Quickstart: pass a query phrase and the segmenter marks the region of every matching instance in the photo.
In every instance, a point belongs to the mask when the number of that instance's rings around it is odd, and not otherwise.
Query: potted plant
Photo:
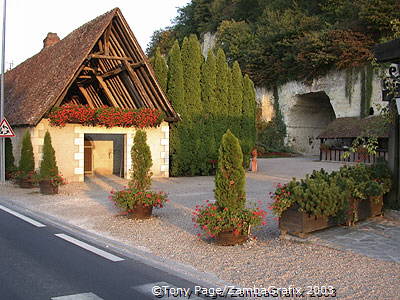
[[[134,141],[131,151],[132,165],[131,174],[131,178],[127,188],[118,192],[111,191],[111,198],[117,206],[125,210],[129,218],[144,219],[151,217],[153,208],[160,208],[168,201],[165,193],[150,191],[152,173],[150,170],[152,162],[150,149],[146,142],[147,136],[145,132],[139,129],[135,134]]]
[[[251,209],[245,207],[246,200],[245,191],[245,172],[243,166],[243,156],[238,139],[229,130],[223,135],[219,151],[218,166],[215,178],[215,187],[214,194],[217,201],[214,203],[207,202],[204,206],[197,206],[194,213],[193,220],[196,226],[203,230],[205,235],[215,238],[218,244],[223,245],[234,245],[243,243],[247,240],[252,226],[264,224],[263,219],[267,213],[259,207]]]
[[[337,224],[335,217],[343,210],[350,196],[348,186],[349,183],[337,173],[328,174],[323,170],[319,171],[315,171],[310,175],[300,181],[293,180],[287,184],[278,186],[276,190],[272,195],[273,200],[272,209],[279,218],[279,226],[281,231],[299,235],[326,228]]]
[[[5,138],[5,179],[8,180],[12,178],[13,178],[14,174],[17,170],[17,169],[14,163],[15,161],[13,153],[13,148],[12,143],[10,138]]]
[[[55,152],[52,146],[50,132],[46,131],[44,139],[43,150],[43,155],[42,160],[40,166],[39,173],[37,177],[37,181],[39,182],[40,192],[46,195],[58,194],[58,190],[59,186],[65,184],[65,181],[59,173],[58,168],[56,161]]]
[[[15,175],[15,179],[21,188],[33,188],[36,182],[35,179],[34,163],[34,159],[33,148],[30,134],[28,129],[23,137],[21,149],[21,153],[18,170]]]
[[[383,195],[389,191],[391,186],[391,173],[385,161],[379,161],[371,166],[360,164],[353,166],[344,166],[339,171],[328,173],[323,170],[315,171],[304,179],[300,181],[293,180],[287,184],[278,186],[272,195],[273,203],[271,208],[279,218],[279,226],[282,232],[286,232],[298,235],[322,229],[339,224],[351,225],[358,221],[382,214]]]

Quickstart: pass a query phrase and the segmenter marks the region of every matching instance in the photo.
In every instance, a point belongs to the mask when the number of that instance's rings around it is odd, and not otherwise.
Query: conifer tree
[[[39,175],[41,179],[46,180],[50,180],[51,177],[58,175],[58,167],[56,161],[55,152],[53,147],[52,146],[50,132],[46,131],[44,139],[42,160],[40,166]]]
[[[155,73],[158,81],[163,91],[166,92],[167,90],[168,70],[167,65],[164,58],[161,54],[160,49],[161,48],[157,47],[154,58],[153,64]]]
[[[230,86],[229,110],[230,114],[230,122],[229,126],[234,135],[238,137],[241,141],[245,134],[241,132],[241,125],[243,105],[243,78],[240,67],[237,61],[235,61],[232,67],[231,74],[232,78]]]
[[[206,60],[202,67],[202,93],[203,111],[205,123],[204,130],[204,141],[207,151],[207,160],[217,160],[218,153],[217,152],[217,144],[215,138],[215,134],[216,128],[220,120],[218,118],[218,103],[216,97],[216,88],[217,84],[216,71],[216,59],[212,51],[209,50]]]
[[[250,153],[254,147],[256,140],[255,113],[256,105],[254,84],[246,73],[243,80],[243,96],[242,119],[241,124],[242,135],[241,144],[243,152],[244,157],[245,167],[247,167],[249,162],[250,157]]]
[[[196,36],[192,34],[189,38],[185,38],[182,44],[182,59],[184,75],[185,99],[185,103],[188,109],[186,116],[188,120],[193,121],[198,121],[196,120],[202,113],[201,90],[201,68],[203,60],[201,52],[201,46]]]
[[[29,130],[27,130],[24,135],[23,137],[21,149],[21,154],[19,164],[19,170],[24,176],[31,172],[33,172],[35,167],[34,160],[33,145],[32,147],[31,136]]]
[[[186,112],[184,102],[184,92],[183,69],[180,47],[178,41],[175,41],[173,46],[170,51],[168,57],[168,75],[167,94],[176,112],[182,116],[184,116]],[[182,175],[181,167],[182,165],[182,155],[183,151],[181,143],[183,127],[180,120],[179,122],[171,124],[170,129],[170,172],[172,176]]]
[[[181,115],[185,114],[184,95],[183,67],[182,62],[181,51],[179,46],[178,41],[175,41],[173,46],[170,51],[168,57],[168,76],[167,95],[176,111]]]
[[[145,191],[149,189],[151,185],[151,179],[152,173],[149,171],[152,165],[152,161],[150,149],[147,143],[147,135],[145,131],[137,130],[134,139],[134,143],[131,149],[132,168],[131,171],[131,179],[129,183],[129,188],[134,188],[141,191]]]
[[[216,100],[218,104],[217,114],[218,124],[215,128],[215,138],[217,142],[221,141],[222,136],[225,132],[227,128],[227,120],[229,109],[228,105],[229,85],[229,69],[224,51],[221,49],[217,49],[216,65],[217,81],[216,96]]]
[[[13,147],[12,142],[10,138],[5,138],[5,170],[6,174],[8,174],[14,172],[16,169],[15,163],[15,159],[13,153]]]
[[[243,110],[242,110],[244,118],[242,128],[245,128],[246,135],[248,138],[248,149],[245,150],[251,151],[255,145],[256,141],[256,98],[254,84],[246,73],[243,80]]]
[[[245,185],[246,181],[245,176],[245,172],[243,166],[243,156],[239,141],[229,130],[223,135],[219,151],[218,167],[215,179],[215,190],[214,192],[217,203],[220,208],[226,208],[235,210],[244,208],[246,199],[245,190]]]
[[[203,108],[201,98],[201,68],[203,60],[200,44],[196,36],[192,34],[189,38],[184,38],[182,45],[182,59],[184,75],[185,101],[186,113],[183,117],[186,130],[186,136],[182,142],[185,156],[184,160],[184,165],[190,167],[187,171],[191,175],[196,175],[205,172],[204,168],[207,166],[204,144],[201,140],[203,132],[203,117],[202,119]]]

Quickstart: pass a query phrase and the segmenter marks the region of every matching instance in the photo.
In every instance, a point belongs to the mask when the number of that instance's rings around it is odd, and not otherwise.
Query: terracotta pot
[[[26,188],[26,189],[30,188],[34,188],[34,185],[32,181],[24,179],[20,179],[17,181],[20,188]]]
[[[234,232],[232,231],[224,231],[219,233],[218,233],[216,237],[216,242],[218,245],[227,246],[231,246],[235,245],[242,244],[248,240],[248,235],[238,234],[234,234]]]
[[[153,206],[145,206],[142,204],[136,204],[133,208],[131,212],[128,213],[128,218],[139,219],[146,219],[151,217],[152,215]]]
[[[55,186],[51,184],[51,181],[47,181],[49,180],[45,181],[41,181],[39,182],[40,192],[41,193],[45,195],[49,195],[58,194],[58,186]]]

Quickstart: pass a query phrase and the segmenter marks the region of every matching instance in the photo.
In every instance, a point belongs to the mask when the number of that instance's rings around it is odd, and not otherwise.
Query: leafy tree
[[[33,145],[32,147],[31,136],[29,130],[27,130],[24,135],[23,137],[21,149],[21,154],[19,164],[19,171],[21,171],[22,175],[27,175],[31,172],[33,172],[35,167],[34,160]]]
[[[10,138],[5,138],[5,172],[7,173],[11,173],[15,171],[16,169],[15,163],[15,159],[13,153],[13,147],[12,142]]]
[[[145,131],[137,130],[134,139],[134,143],[131,150],[132,167],[131,172],[131,178],[129,183],[129,187],[134,188],[138,190],[145,191],[149,189],[151,185],[151,180],[152,172],[149,171],[152,165],[152,161],[150,149],[147,143],[147,135]]]
[[[243,166],[243,156],[239,141],[229,130],[223,135],[219,151],[218,167],[215,179],[215,190],[214,192],[217,203],[220,208],[237,209],[243,209],[245,204],[246,197],[245,192],[245,172]]]
[[[42,180],[50,180],[50,178],[55,176],[58,175],[58,167],[56,161],[55,152],[53,147],[52,146],[50,133],[47,130],[44,137],[43,152],[42,160],[41,162],[39,171],[39,175]]]
[[[222,48],[228,58],[228,62],[237,61],[243,65],[245,65],[247,59],[247,55],[254,46],[254,35],[252,32],[250,25],[243,21],[238,22],[231,20],[224,20],[220,24],[216,33],[216,37],[217,41],[216,46],[218,48]]]
[[[162,89],[165,93],[167,91],[168,71],[167,65],[164,58],[161,54],[160,49],[158,46],[154,57],[154,62],[153,64],[155,73],[159,83],[160,83]]]
[[[160,53],[163,55],[168,55],[168,53],[174,44],[174,43],[176,39],[176,31],[170,28],[165,28],[167,29],[161,29],[154,31],[152,35],[149,43],[146,49],[146,53],[148,57],[154,57],[156,52],[156,48],[160,48]]]

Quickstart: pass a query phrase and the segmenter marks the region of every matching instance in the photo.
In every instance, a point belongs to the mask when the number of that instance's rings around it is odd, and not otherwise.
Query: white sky
[[[145,50],[153,31],[167,26],[171,24],[171,20],[177,15],[177,8],[186,5],[191,0],[77,0],[7,0],[6,50],[6,70],[13,61],[14,67],[28,58],[39,52],[42,48],[44,39],[48,32],[56,32],[61,39],[83,24],[108,11],[116,7],[119,7],[143,49]],[[0,19],[2,21],[3,11],[3,0],[1,0]]]

